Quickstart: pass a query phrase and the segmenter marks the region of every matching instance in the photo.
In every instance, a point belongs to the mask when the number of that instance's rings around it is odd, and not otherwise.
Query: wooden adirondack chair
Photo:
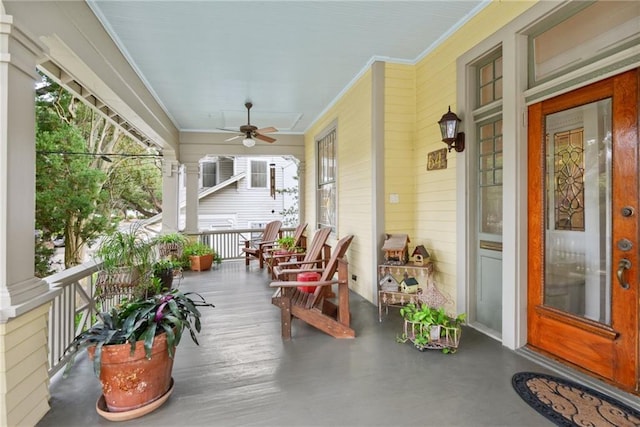
[[[281,309],[281,318],[282,338],[291,339],[291,324],[294,317],[299,319],[336,338],[355,338],[355,332],[350,326],[348,275],[348,264],[344,258],[346,252],[354,236],[350,235],[339,240],[326,267],[322,272],[320,279],[316,282],[280,281],[271,283],[270,286],[278,289],[272,298],[272,303]],[[338,284],[338,303],[329,300],[327,296],[334,284]],[[304,292],[298,289],[299,286],[316,286],[315,292],[311,293]],[[338,278],[333,279],[337,270]]]
[[[249,267],[251,259],[255,258],[259,259],[259,263],[261,270],[264,266],[263,251],[267,248],[272,247],[275,243],[282,224],[280,220],[278,220],[267,223],[260,239],[256,241],[251,241],[249,240],[245,241],[245,245],[242,249],[245,254],[245,265]]]
[[[279,262],[272,268],[272,279],[283,280],[290,280],[291,276],[301,272],[300,270],[306,270],[321,266],[321,263],[326,262],[330,256],[330,247],[326,243],[332,228],[326,227],[316,231],[305,253],[296,255],[299,257],[304,257],[300,260],[283,262]]]
[[[264,262],[267,266],[269,273],[272,274],[272,270],[275,265],[280,261],[284,261],[288,260],[288,256],[283,257],[278,255],[279,248],[271,247],[263,251]],[[297,226],[292,237],[294,242],[293,244],[295,248],[306,249],[306,238],[304,234],[308,224],[304,223]]]

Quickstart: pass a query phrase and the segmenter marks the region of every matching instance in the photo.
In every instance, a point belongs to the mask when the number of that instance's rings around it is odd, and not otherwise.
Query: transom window
[[[317,207],[317,224],[318,228],[331,227],[334,232],[336,229],[337,207],[336,204],[336,173],[337,169],[336,162],[336,128],[334,127],[323,136],[317,140]]]
[[[502,99],[502,58],[501,51],[497,51],[496,53],[488,57],[477,66],[478,74],[477,80],[479,92],[478,97],[479,107],[486,105],[494,101]]]

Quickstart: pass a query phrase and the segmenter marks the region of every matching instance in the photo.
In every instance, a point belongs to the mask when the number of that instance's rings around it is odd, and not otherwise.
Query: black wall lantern
[[[457,152],[462,152],[465,147],[465,136],[463,132],[458,132],[459,124],[461,121],[456,114],[451,111],[449,105],[448,113],[444,114],[438,123],[440,126],[442,137],[442,141],[447,144],[449,153],[453,148]]]

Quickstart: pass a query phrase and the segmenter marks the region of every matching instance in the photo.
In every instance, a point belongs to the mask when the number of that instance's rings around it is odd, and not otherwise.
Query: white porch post
[[[42,54],[41,46],[13,26],[13,17],[5,14],[4,4],[0,3],[0,425],[34,425],[49,409],[48,396],[47,322],[50,302],[57,294],[49,290],[48,284],[34,276],[35,157],[35,82],[38,78],[36,71],[36,61]]]
[[[175,159],[169,158],[165,155],[164,160],[162,182],[162,231],[166,233],[176,232],[179,228],[179,168],[179,164]]]
[[[185,164],[186,178],[186,205],[185,232],[188,234],[194,234],[198,233],[198,207],[199,201],[198,197],[199,181],[199,163],[195,162]]]

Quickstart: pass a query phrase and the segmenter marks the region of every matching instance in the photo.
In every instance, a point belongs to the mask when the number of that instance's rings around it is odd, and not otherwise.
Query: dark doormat
[[[640,412],[616,400],[597,391],[576,383],[560,378],[544,374],[528,372],[519,372],[512,377],[512,385],[522,399],[547,419],[559,426],[605,426],[609,427],[640,426]]]

